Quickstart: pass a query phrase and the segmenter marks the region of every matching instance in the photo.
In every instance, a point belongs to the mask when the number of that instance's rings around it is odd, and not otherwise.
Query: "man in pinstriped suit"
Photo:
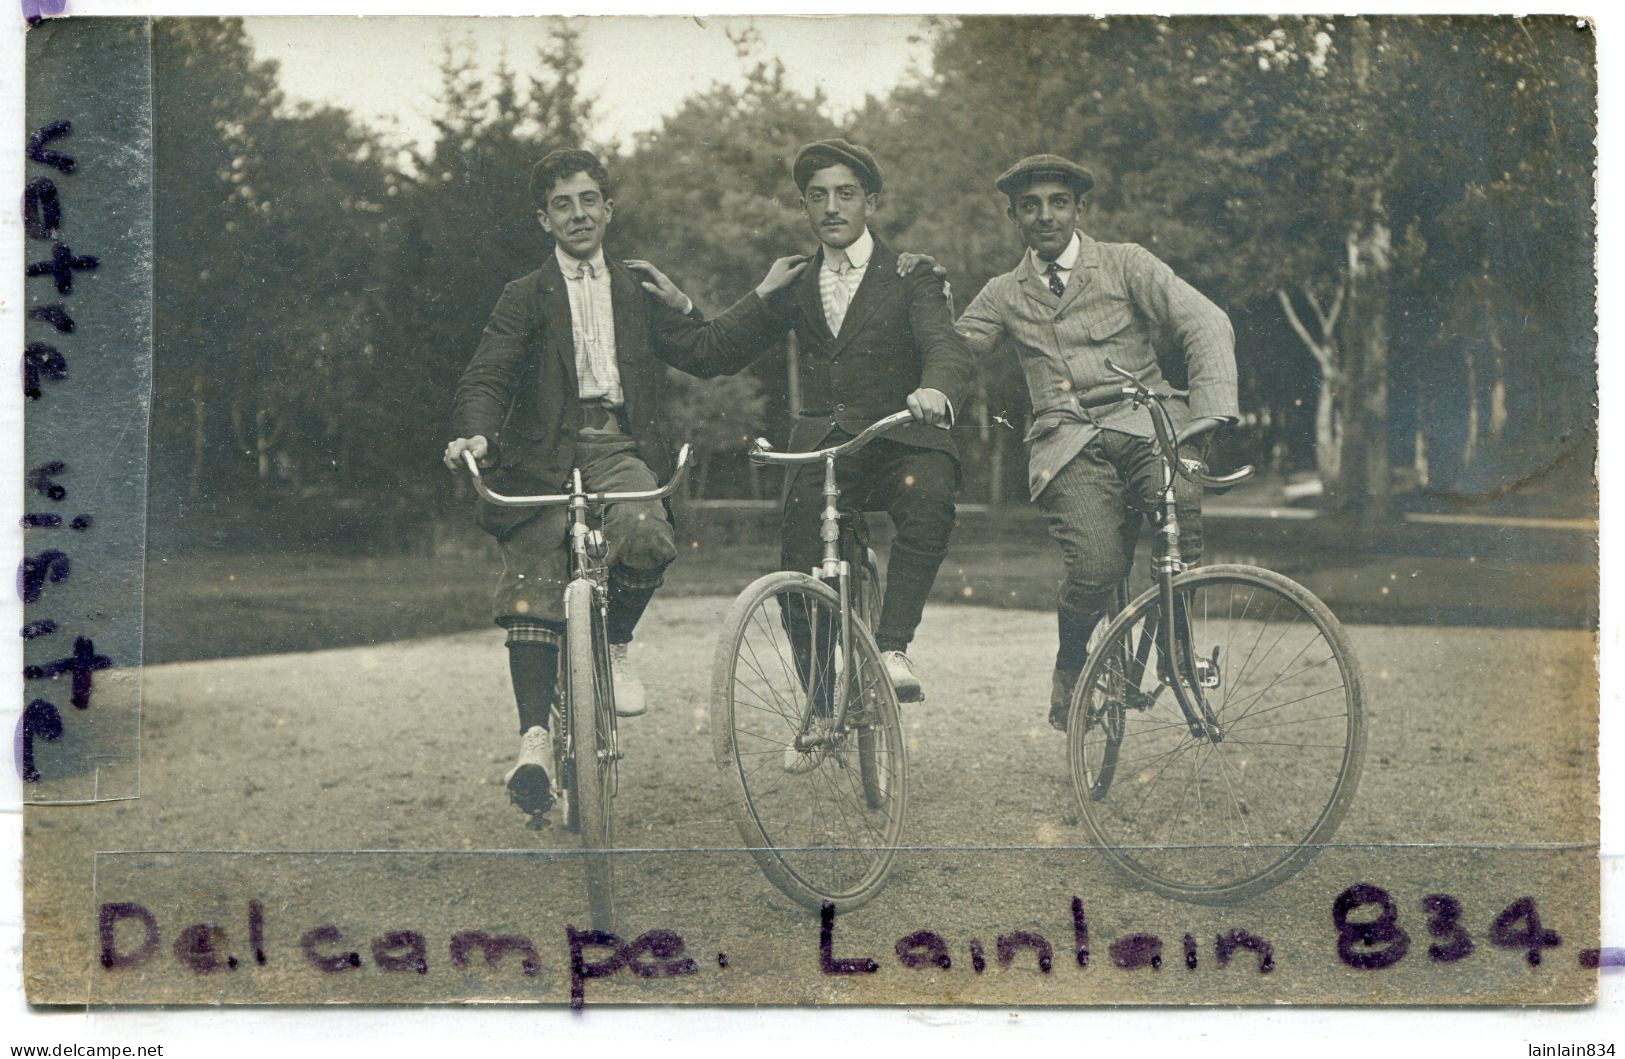
[[[1084,663],[1088,635],[1109,606],[1112,590],[1130,569],[1143,511],[1154,505],[1161,482],[1149,411],[1126,402],[1088,410],[1082,405],[1123,385],[1105,369],[1107,358],[1152,387],[1164,387],[1152,336],[1165,336],[1180,346],[1189,372],[1190,398],[1168,404],[1182,441],[1238,417],[1233,331],[1225,313],[1140,245],[1099,243],[1076,227],[1094,178],[1086,169],[1055,155],[1023,158],[997,180],[996,187],[1009,198],[1008,213],[1029,248],[1013,270],[990,280],[955,324],[978,357],[1005,343],[1016,352],[1032,398],[1034,419],[1025,439],[1029,445],[1029,488],[1064,556],[1066,575],[1058,603],[1059,643],[1051,692],[1049,723],[1063,730],[1071,694]],[[1180,477],[1175,485],[1183,555],[1192,562],[1201,554],[1200,490]]]

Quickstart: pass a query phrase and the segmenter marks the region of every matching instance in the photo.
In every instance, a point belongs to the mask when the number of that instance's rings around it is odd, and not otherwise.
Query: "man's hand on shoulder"
[[[490,446],[488,441],[482,434],[469,438],[455,439],[447,445],[443,458],[444,463],[453,473],[462,473],[467,469],[463,457],[464,452],[472,454],[482,468],[488,465],[488,458],[490,454]]]
[[[764,301],[790,285],[801,273],[812,259],[810,255],[792,254],[776,260],[765,277],[755,289],[755,293]]]
[[[951,308],[953,304],[951,285],[946,278],[946,269],[929,255],[905,251],[898,255],[897,272],[898,276],[907,278],[913,275],[922,275],[928,272],[941,280],[944,299]]]
[[[666,305],[679,313],[686,314],[693,309],[693,301],[685,294],[662,272],[647,260],[628,259],[623,262],[630,269],[644,278],[641,283],[642,287]]]

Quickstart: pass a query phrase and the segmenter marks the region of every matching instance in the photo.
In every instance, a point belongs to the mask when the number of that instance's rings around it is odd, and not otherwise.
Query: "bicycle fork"
[[[607,630],[608,595],[606,563],[609,545],[600,529],[590,528],[587,497],[580,469],[573,469],[571,481],[572,497],[570,504],[570,537],[576,572],[589,582],[592,595],[590,609],[600,630]],[[619,746],[615,712],[612,668],[609,662],[607,636],[593,636],[590,630],[586,640],[594,652],[601,648],[605,653],[602,660],[594,659],[595,680],[600,673],[604,682],[603,697],[612,706],[598,723],[605,727],[602,748],[586,747],[573,748],[575,756],[592,755],[612,768],[612,793],[618,793],[618,770],[615,766],[625,755]],[[592,705],[571,703],[573,709]]]
[[[1166,672],[1160,674],[1166,684],[1170,685],[1192,735],[1195,739],[1216,743],[1223,740],[1225,733],[1210,709],[1204,690],[1216,689],[1220,682],[1217,647],[1212,659],[1198,657],[1193,642],[1190,619],[1173,588],[1172,580],[1186,569],[1178,544],[1179,531],[1172,469],[1164,465],[1160,506],[1162,517],[1158,532],[1161,546],[1153,557],[1153,573],[1159,583],[1161,612],[1159,649],[1166,664]]]
[[[840,557],[839,490],[836,478],[835,460],[832,456],[825,456],[820,535],[823,546],[823,561],[810,573],[824,583],[835,582],[839,605],[839,623],[836,638],[828,647],[832,655],[838,645],[843,648],[840,665],[833,670],[830,691],[835,703],[827,732],[814,733],[818,715],[816,696],[813,689],[822,667],[819,652],[820,637],[816,629],[808,628],[808,703],[794,745],[802,751],[829,744],[834,735],[844,730],[849,700],[847,692],[853,679],[850,644],[853,632],[851,623],[850,564]]]

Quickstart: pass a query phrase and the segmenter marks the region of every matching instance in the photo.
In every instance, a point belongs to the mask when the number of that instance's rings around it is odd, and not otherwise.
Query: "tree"
[[[257,492],[290,481],[298,485],[307,469],[332,465],[352,393],[367,382],[354,368],[365,324],[363,292],[372,279],[381,248],[386,177],[376,140],[335,108],[287,110],[276,86],[276,64],[255,61],[240,20],[159,20],[154,27],[155,107],[159,113],[155,194],[159,245],[155,280],[157,387],[188,395],[187,402],[155,402],[153,429],[170,481],[183,481],[188,502],[229,498],[238,487]],[[185,469],[173,464],[185,452]]]
[[[751,291],[777,257],[813,249],[790,174],[790,163],[801,144],[837,134],[820,95],[799,95],[788,86],[783,63],[751,60],[752,39],[736,40],[747,67],[744,87],[719,84],[687,100],[656,131],[638,136],[633,153],[620,164],[622,190],[612,235],[620,253],[652,259],[705,310],[717,312]],[[744,378],[695,384],[674,375],[672,394],[677,417],[705,440],[706,458],[697,484],[714,494],[757,494],[756,470],[743,458],[744,442],[761,434],[784,438],[784,423],[797,406],[794,338],[784,348],[767,350]]]
[[[538,222],[528,183],[531,169],[547,152],[560,147],[595,147],[586,137],[593,102],[578,89],[581,60],[579,34],[561,22],[540,54],[546,77],[532,77],[522,90],[517,75],[504,64],[488,75],[480,73],[473,54],[449,48],[442,59],[440,112],[435,119],[436,139],[430,150],[411,152],[391,194],[392,243],[377,298],[371,343],[378,368],[375,387],[361,397],[370,440],[365,456],[369,480],[398,503],[449,505],[458,499],[446,486],[437,459],[457,383],[504,284],[534,269],[553,248]],[[614,157],[599,149],[614,173]]]

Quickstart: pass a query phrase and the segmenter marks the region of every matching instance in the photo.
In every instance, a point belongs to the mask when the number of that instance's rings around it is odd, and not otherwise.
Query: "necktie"
[[[852,277],[857,271],[849,259],[834,271],[830,302],[827,306],[827,319],[832,334],[838,335],[851,300],[852,292],[850,285]]]
[[[1061,267],[1058,262],[1053,261],[1047,266],[1048,285],[1053,294],[1059,298],[1063,295],[1065,288],[1059,274]]]

